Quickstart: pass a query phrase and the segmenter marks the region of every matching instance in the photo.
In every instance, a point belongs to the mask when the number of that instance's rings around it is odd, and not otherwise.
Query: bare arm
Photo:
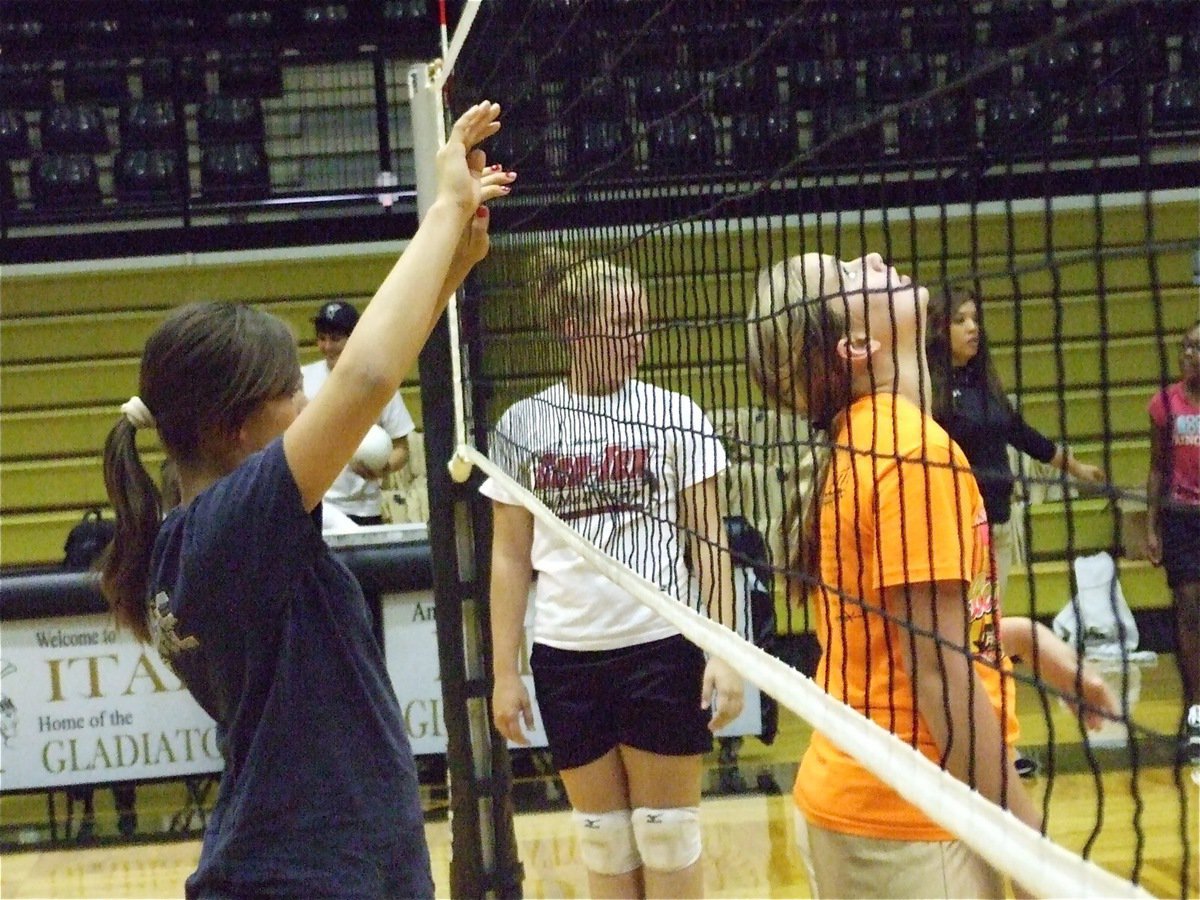
[[[732,563],[722,516],[722,508],[717,476],[713,476],[680,492],[678,506],[678,525],[686,537],[693,568],[700,586],[701,610],[710,618],[732,629],[735,625],[735,605]]]
[[[531,578],[531,552],[533,536],[533,517],[524,507],[493,502],[493,538],[490,589],[490,624],[492,644],[493,686],[493,721],[498,731],[506,738],[520,744],[529,744],[520,725],[532,729],[533,721],[530,700],[519,673],[519,653],[524,634],[524,623]]]
[[[488,230],[490,211],[484,206],[479,206],[474,214],[483,221],[479,223],[482,227],[465,232],[463,240],[466,244],[460,246],[438,296],[444,306],[461,285],[475,264],[486,256],[489,247]],[[512,184],[517,178],[516,172],[503,170],[501,164],[486,165],[486,158],[481,151],[477,161],[482,168],[481,180],[486,187],[495,186],[500,196],[510,193]]]
[[[1076,458],[1068,446],[1060,445],[1050,463],[1054,467],[1067,473],[1078,480],[1093,483],[1102,483],[1107,480],[1102,469],[1096,466],[1082,462]]]
[[[434,322],[444,307],[441,291],[463,246],[464,229],[473,229],[474,212],[482,202],[500,195],[499,185],[483,185],[482,154],[468,154],[476,144],[498,131],[499,106],[484,102],[473,107],[455,123],[448,141],[438,153],[438,194],[404,252],[376,292],[322,390],[310,402],[284,434],[284,450],[306,509],[313,509],[352,456],[363,436],[394,394],[405,374],[411,370]],[[478,240],[466,242],[466,247],[478,248]]]
[[[690,559],[699,584],[702,610],[707,616],[731,629],[735,628],[735,599],[732,564],[722,513],[722,505],[717,475],[680,491],[678,507],[678,523],[688,541]],[[741,677],[722,660],[712,656],[708,662],[702,684],[701,706],[707,708],[715,692],[716,706],[710,725],[711,730],[717,731],[740,714],[744,701]]]
[[[1034,828],[1041,828],[1041,815],[1026,792],[1013,765],[1013,754],[1003,754],[1005,739],[1000,722],[974,666],[968,648],[968,624],[964,602],[965,584],[961,582],[929,582],[885,588],[885,602],[890,609],[906,610],[914,632],[901,638],[903,663],[915,685],[915,706],[941,751],[947,771]]]
[[[1000,622],[1000,639],[1006,654],[1029,667],[1035,676],[1061,693],[1074,710],[1080,710],[1079,697],[1083,700],[1082,713],[1086,727],[1093,730],[1103,726],[1106,716],[1116,717],[1120,712],[1116,699],[1107,684],[1093,666],[1080,659],[1073,648],[1063,641],[1049,629],[1029,618],[1005,616]]]
[[[1147,557],[1155,565],[1161,564],[1161,537],[1159,529],[1159,518],[1162,496],[1166,486],[1164,476],[1166,469],[1166,444],[1162,430],[1152,420],[1150,432],[1150,456],[1146,487],[1147,495]]]

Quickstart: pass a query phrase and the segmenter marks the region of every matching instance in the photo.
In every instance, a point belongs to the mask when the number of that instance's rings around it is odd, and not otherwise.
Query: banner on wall
[[[382,615],[385,638],[385,653],[390,677],[398,698],[408,737],[414,754],[444,754],[447,748],[437,643],[434,594],[430,591],[386,594],[382,597]],[[521,675],[533,705],[534,728],[527,733],[532,747],[546,747],[546,739],[534,692],[531,672],[528,665],[528,638],[531,624],[526,622],[526,638],[521,647]]]
[[[220,772],[224,765],[217,746],[215,725],[150,646],[139,644],[128,631],[116,629],[110,616],[100,615],[5,621],[0,636],[0,791],[55,788],[78,784],[179,777]],[[430,590],[386,594],[381,598],[387,665],[414,754],[445,754],[447,746],[437,646],[434,596]],[[521,674],[533,702],[534,727],[528,734],[532,747],[545,747],[546,739],[534,692],[528,657],[533,606],[531,602],[521,654]],[[746,684],[746,709],[720,736],[756,734],[762,729],[759,693]]]
[[[130,780],[175,777],[220,771],[224,764],[217,747],[215,726],[153,649],[137,642],[128,631],[116,629],[110,616],[97,615],[4,621],[0,644],[0,789],[5,791]]]
[[[382,599],[382,613],[385,636],[385,653],[390,677],[395,689],[414,754],[444,754],[448,746],[442,709],[442,691],[437,650],[435,603],[432,591],[385,594]],[[547,742],[529,667],[529,650],[532,637],[533,598],[527,605],[525,638],[520,648],[520,674],[531,699],[535,727],[526,732],[531,747],[545,747]],[[718,734],[723,737],[762,733],[760,693],[748,682],[745,687],[745,706],[741,715]]]

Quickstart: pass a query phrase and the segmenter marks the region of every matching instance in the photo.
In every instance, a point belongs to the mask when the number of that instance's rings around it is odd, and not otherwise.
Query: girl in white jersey
[[[493,718],[499,733],[519,744],[528,744],[523,728],[534,725],[529,697],[517,672],[532,571],[538,572],[531,667],[549,747],[575,813],[582,857],[593,896],[701,896],[699,805],[703,753],[711,748],[711,733],[735,718],[742,706],[741,679],[722,661],[705,657],[671,625],[598,572],[540,525],[501,483],[489,479],[480,490],[495,501],[491,591],[494,683]],[[497,424],[491,453],[500,465],[586,538],[668,592],[686,600],[686,551],[701,585],[701,608],[724,623],[733,622],[733,582],[719,502],[717,475],[727,463],[711,423],[690,399],[633,379],[644,352],[646,300],[634,273],[610,264],[547,251],[540,297],[568,354],[566,379],[510,408]]]

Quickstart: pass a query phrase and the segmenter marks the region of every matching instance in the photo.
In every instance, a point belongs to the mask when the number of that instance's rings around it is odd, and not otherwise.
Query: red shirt
[[[1169,430],[1169,445],[1163,448],[1167,458],[1167,482],[1164,486],[1164,496],[1171,503],[1200,507],[1200,406],[1188,399],[1182,382],[1177,382],[1154,394],[1149,403],[1148,412],[1153,425],[1161,430]]]

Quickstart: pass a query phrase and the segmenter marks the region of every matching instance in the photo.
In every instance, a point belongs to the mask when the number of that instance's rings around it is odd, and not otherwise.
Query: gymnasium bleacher
[[[263,305],[290,321],[304,347],[305,361],[315,357],[309,319],[321,301],[336,296],[364,304],[393,257],[381,252],[337,258],[320,257],[208,266],[171,266],[6,276],[0,334],[5,359],[0,387],[3,481],[0,539],[5,567],[57,563],[67,533],[89,507],[106,505],[100,467],[100,449],[120,403],[135,391],[140,344],[166,309],[178,301],[200,297],[236,299]],[[1060,302],[1064,376],[1060,394],[1053,336],[1055,312],[1039,274],[1021,285],[1020,309],[1023,337],[1018,354],[1013,334],[1012,285],[994,280],[987,320],[1001,377],[1018,392],[1026,419],[1049,435],[1068,437],[1080,458],[1105,467],[1119,486],[1137,491],[1143,486],[1148,458],[1145,401],[1159,383],[1157,324],[1144,288],[1146,260],[1130,256],[1107,268],[1107,340],[1100,342],[1096,284],[1066,276]],[[718,328],[713,341],[672,342],[668,332],[648,350],[647,377],[696,396],[717,417],[743,379],[744,332],[735,326]],[[1061,502],[1029,506],[1038,611],[1052,614],[1069,595],[1068,535]],[[494,292],[486,314],[509,323],[514,343],[487,368],[497,379],[495,409],[541,383],[513,348],[536,338],[528,316],[509,308],[502,289]],[[1163,325],[1170,334],[1182,330],[1196,316],[1190,257],[1182,253],[1158,257]],[[1119,550],[1119,508],[1100,498],[1073,502],[1070,539],[1077,551]],[[1164,608],[1170,600],[1160,573],[1141,562],[1128,559],[1122,566],[1123,583],[1134,609]],[[1156,208],[1156,231],[1163,239],[1186,239],[1194,230],[1199,206],[1184,199]],[[652,307],[660,315],[686,322],[690,298],[648,274]],[[1033,589],[1019,565],[1014,571],[1009,608],[1024,608]],[[419,423],[420,399],[414,373],[404,397]],[[717,360],[686,357],[688,349],[720,347]],[[143,446],[152,465],[161,458],[149,434]],[[1031,232],[1043,228],[1039,216],[1031,214],[1020,221]],[[1102,363],[1110,390],[1103,396],[1097,391]],[[1112,215],[1142,216],[1136,204]],[[1105,237],[1120,239],[1120,228],[1114,224]],[[1090,248],[1091,236],[1081,236],[1078,249]],[[719,387],[721,371],[728,374],[727,391]],[[743,397],[742,407],[755,405],[756,397]],[[752,271],[738,282],[747,291]],[[1111,440],[1104,446],[1105,416]]]
[[[335,297],[365,303],[411,224],[411,202],[382,208],[373,183],[383,165],[395,171],[401,192],[414,181],[399,84],[405,61],[437,55],[429,4],[372,2],[319,5],[239,3],[215,6],[180,0],[171,15],[140,23],[136,3],[110,3],[50,22],[36,2],[8,3],[0,17],[0,108],[7,109],[3,167],[13,189],[0,216],[0,258],[6,263],[0,312],[3,370],[0,379],[0,562],[5,567],[52,565],[60,558],[66,533],[88,507],[105,504],[98,454],[119,403],[135,391],[139,346],[162,313],[178,303],[201,298],[243,300],[275,311],[294,324],[305,361],[314,358],[309,317],[320,301]],[[1174,334],[1196,316],[1191,253],[1179,248],[1153,259],[1161,318],[1147,293],[1151,261],[1139,249],[1150,207],[1158,242],[1196,239],[1196,197],[1152,202],[1120,194],[1118,176],[1098,235],[1092,209],[1055,211],[1051,229],[1042,210],[979,217],[973,262],[966,227],[941,234],[932,220],[893,244],[920,251],[902,262],[928,277],[978,268],[998,366],[1031,423],[1055,437],[1069,437],[1081,458],[1103,466],[1121,488],[1139,489],[1147,466],[1145,400],[1172,366],[1161,358],[1162,334]],[[797,59],[773,69],[787,92],[844,101],[861,115],[958,76],[968,60],[1020,43],[1041,14],[1069,16],[1070,3],[973,3],[964,21],[960,4],[895,5],[897,32],[878,16],[825,3],[830,30],[819,46],[801,29],[789,31],[784,48]],[[1166,102],[1195,76],[1197,21],[1161,15],[1161,4],[1146,4],[1155,11],[1148,58],[1135,75],[1168,190],[1189,176],[1179,165],[1197,132],[1185,102]],[[757,402],[745,392],[743,329],[726,322],[685,345],[658,331],[647,353],[647,377],[691,394],[715,416]],[[491,284],[485,315],[502,322],[512,340],[484,355],[495,411],[546,379],[522,355],[522,343],[538,338],[515,285]],[[717,84],[704,126],[735,169],[775,163],[739,156],[741,128],[771,129],[774,95],[762,70]],[[1123,36],[1117,22],[1082,36],[1073,50],[1035,56],[978,88],[1059,91],[1065,78],[1108,71]],[[748,296],[754,274],[748,261],[683,292],[673,280],[687,275],[676,259],[667,272],[646,271],[656,317],[679,322],[702,317],[705,296]],[[1063,508],[1051,501],[1030,506],[1031,560],[1048,596],[1061,597],[1068,581]],[[35,186],[35,159],[65,151],[90,154],[96,177],[66,202],[42,202]],[[670,108],[671,92],[686,89],[682,58],[633,62],[629,113]],[[1072,503],[1071,539],[1076,550],[1120,549],[1120,510],[1101,498]],[[970,131],[961,152],[1006,153],[996,128],[1021,125],[1021,108],[981,95],[960,126]],[[156,193],[152,160],[140,160],[139,183],[122,185],[121,151],[174,146],[184,181]],[[1111,130],[1080,137],[1077,119],[1055,121],[1051,156],[1089,155],[1100,140],[1132,147],[1118,115]],[[936,125],[912,116],[882,131],[876,166],[907,165],[923,151],[914,129]],[[269,171],[215,171],[209,147],[237,143],[261,145]],[[497,142],[523,163],[523,191],[567,177],[548,143],[541,172],[525,147]],[[1166,603],[1160,575],[1133,562],[1122,569],[1134,606]],[[801,143],[826,140],[846,125],[804,116],[787,133]],[[579,72],[547,62],[546,102],[554,109]],[[538,121],[529,98],[513,98],[507,142]],[[1106,254],[1101,286],[1094,266],[1050,268],[1039,260]],[[76,103],[58,144],[53,144],[50,109]],[[663,133],[650,143],[646,169],[682,135]],[[420,420],[415,371],[404,396]],[[837,141],[815,164],[837,167]],[[971,52],[941,52],[954,39],[967,40]],[[69,192],[78,174],[60,176],[53,189]],[[104,49],[121,49],[130,63],[115,66]],[[563,118],[572,142],[578,112],[567,109]],[[158,459],[152,436],[143,437],[149,461]],[[712,25],[711,50],[729,35]],[[1009,169],[1014,191],[1028,186]],[[734,123],[733,111],[759,119]],[[1030,159],[1026,144],[1008,151]],[[324,212],[296,212],[301,202]]]

